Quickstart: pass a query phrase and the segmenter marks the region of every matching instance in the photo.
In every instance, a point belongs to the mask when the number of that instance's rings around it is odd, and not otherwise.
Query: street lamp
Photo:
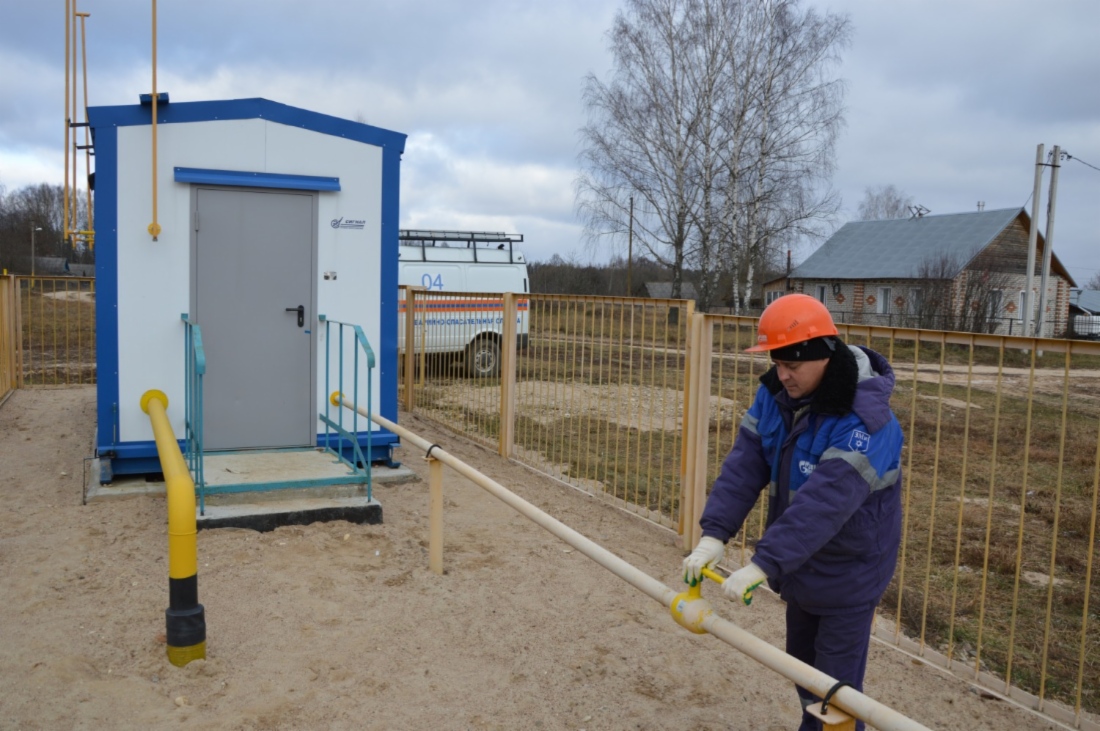
[[[32,222],[31,226],[32,242],[31,253],[32,251],[31,262],[31,274],[32,276],[31,285],[32,289],[34,285],[35,265],[35,232],[43,230],[41,227],[37,227]]]

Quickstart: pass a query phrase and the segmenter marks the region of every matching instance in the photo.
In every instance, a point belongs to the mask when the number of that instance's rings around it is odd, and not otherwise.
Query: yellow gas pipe
[[[197,597],[197,529],[195,487],[166,413],[169,398],[162,392],[156,389],[145,392],[141,398],[141,409],[150,416],[162,472],[165,480],[168,514],[168,536],[170,605],[166,612],[167,655],[172,665],[183,666],[196,659],[204,659],[206,634],[204,610]]]
[[[835,708],[839,707],[883,731],[931,731],[928,728],[850,687],[838,687],[836,679],[798,660],[714,613],[706,599],[693,599],[691,590],[678,594],[665,585],[546,513],[480,472],[414,433],[385,418],[347,401],[338,391],[330,395],[330,403],[356,411],[411,444],[431,451],[431,457],[450,467],[569,545],[663,605],[675,610],[676,598],[686,598],[681,613],[696,630],[677,619],[678,623],[694,632],[708,633],[820,697],[835,689]],[[722,577],[708,568],[704,574],[721,584]]]

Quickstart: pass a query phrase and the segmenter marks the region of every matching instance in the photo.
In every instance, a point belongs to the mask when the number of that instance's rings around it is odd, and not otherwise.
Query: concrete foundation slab
[[[208,487],[234,486],[245,491],[205,496],[197,511],[198,528],[241,527],[265,532],[284,525],[298,525],[336,520],[373,524],[382,522],[382,507],[377,501],[367,498],[366,483],[333,482],[347,479],[350,471],[329,452],[312,450],[238,452],[208,455],[205,461],[205,476]],[[142,476],[118,476],[112,483],[99,484],[97,460],[93,460],[87,472],[84,502],[99,502],[143,496],[164,497],[165,485],[162,479],[148,479]],[[371,470],[372,484],[396,484],[418,481],[419,477],[410,468],[375,466]]]

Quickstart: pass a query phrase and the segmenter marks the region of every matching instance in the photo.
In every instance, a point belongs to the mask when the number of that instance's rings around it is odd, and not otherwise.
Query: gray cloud
[[[608,74],[605,33],[619,5],[611,0],[541,3],[489,0],[468,3],[329,0],[310,4],[287,0],[160,1],[158,85],[177,101],[257,96],[409,133],[402,169],[402,225],[524,232],[529,253],[542,259],[556,252],[586,256],[573,213],[572,183],[576,175],[577,131],[585,122],[579,94],[585,73]],[[973,209],[979,199],[990,208],[1022,205],[1030,193],[1035,143],[1060,144],[1082,159],[1100,166],[1100,97],[1091,91],[1093,70],[1100,67],[1100,47],[1092,37],[1100,23],[1100,2],[1077,0],[1036,6],[1023,0],[884,2],[880,0],[813,0],[816,8],[849,13],[856,33],[840,70],[849,87],[846,131],[840,141],[835,182],[850,217],[866,186],[893,183],[939,214]],[[0,183],[9,187],[61,178],[64,48],[62,3],[6,2],[0,10]],[[88,22],[91,103],[130,104],[151,85],[148,0],[81,0],[80,8],[93,13]],[[1055,248],[1077,278],[1085,281],[1100,264],[1096,242],[1100,173],[1070,162],[1062,169]]]

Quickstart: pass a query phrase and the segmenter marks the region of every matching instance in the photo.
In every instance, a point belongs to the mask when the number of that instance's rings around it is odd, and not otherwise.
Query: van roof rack
[[[488,232],[399,229],[399,243],[406,245],[417,245],[421,247],[434,246],[448,247],[452,243],[461,243],[466,248],[473,250],[474,261],[477,262],[477,247],[504,250],[506,244],[509,255],[509,262],[513,264],[513,244],[524,242],[523,235],[500,232]],[[426,258],[422,250],[422,257]]]

